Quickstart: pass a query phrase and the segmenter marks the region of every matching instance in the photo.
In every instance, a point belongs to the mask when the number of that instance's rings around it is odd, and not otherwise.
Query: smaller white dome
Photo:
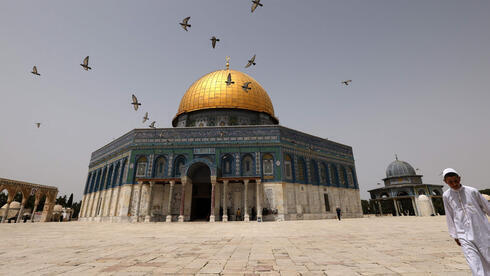
[[[16,201],[12,201],[9,208],[12,209],[20,208],[20,203]],[[6,209],[7,208],[7,204],[5,204],[2,208],[2,209]]]
[[[427,201],[430,199],[425,195],[419,195],[418,198],[418,200],[423,201]]]
[[[56,205],[53,207],[53,211],[56,212],[62,212],[63,207],[61,206],[63,205]]]

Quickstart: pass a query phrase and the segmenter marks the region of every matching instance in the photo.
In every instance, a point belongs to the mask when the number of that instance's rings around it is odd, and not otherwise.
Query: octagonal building
[[[344,217],[360,217],[362,213],[352,147],[281,126],[275,114],[272,102],[265,89],[254,79],[245,73],[230,69],[227,63],[227,68],[209,73],[194,82],[183,96],[175,116],[172,121],[173,128],[158,128],[134,129],[92,153],[84,193],[80,215],[82,221],[146,222],[161,221],[251,221],[318,219],[335,218],[335,207],[341,207]],[[227,83],[227,78],[230,73],[233,83]]]

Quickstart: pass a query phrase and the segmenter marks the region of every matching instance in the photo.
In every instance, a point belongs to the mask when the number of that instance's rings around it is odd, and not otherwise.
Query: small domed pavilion
[[[442,201],[442,185],[424,184],[422,180],[422,175],[417,174],[416,170],[407,162],[399,160],[397,156],[394,161],[387,166],[386,173],[386,178],[382,179],[384,181],[385,187],[369,190],[373,202],[374,200],[377,213],[382,215],[391,213],[395,216],[407,215],[424,216],[440,214],[444,214],[444,209]]]

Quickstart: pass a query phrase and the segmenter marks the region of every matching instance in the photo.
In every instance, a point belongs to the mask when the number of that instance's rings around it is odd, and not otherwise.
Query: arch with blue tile
[[[188,176],[189,170],[192,166],[193,165],[198,163],[202,163],[208,166],[210,170],[210,176],[212,177],[216,177],[216,167],[209,159],[205,158],[198,158],[194,159],[188,163],[183,167],[183,174],[181,175]]]

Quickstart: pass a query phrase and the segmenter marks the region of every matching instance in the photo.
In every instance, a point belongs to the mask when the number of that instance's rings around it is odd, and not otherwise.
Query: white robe
[[[481,260],[483,267],[488,268],[490,261],[490,224],[486,216],[490,214],[490,203],[481,195],[479,191],[471,187],[462,185],[459,190],[450,189],[443,193],[443,198],[449,235],[455,239],[458,239],[466,241],[461,243],[463,251],[472,270],[475,271],[471,259],[472,257],[467,254],[468,250],[466,247],[474,245],[481,256]]]

